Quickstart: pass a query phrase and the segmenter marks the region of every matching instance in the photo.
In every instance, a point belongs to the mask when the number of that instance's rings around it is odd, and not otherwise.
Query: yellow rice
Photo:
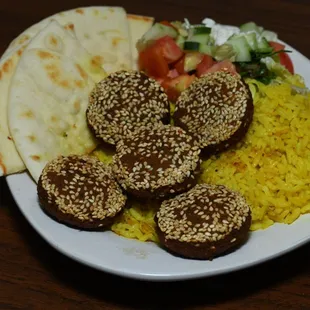
[[[199,182],[223,184],[242,193],[246,198],[251,207],[252,213],[252,221],[251,230],[265,229],[276,222],[289,224],[295,221],[301,215],[310,212],[310,97],[292,93],[291,86],[287,83],[276,85],[265,85],[254,80],[247,80],[254,98],[254,118],[245,139],[235,147],[217,156],[213,156],[202,163],[202,172]],[[143,241],[157,241],[154,218],[156,207],[144,205],[134,202],[111,227],[112,231],[124,237],[137,239]],[[95,155],[105,162],[110,162],[112,154],[107,154],[102,150],[96,150]]]

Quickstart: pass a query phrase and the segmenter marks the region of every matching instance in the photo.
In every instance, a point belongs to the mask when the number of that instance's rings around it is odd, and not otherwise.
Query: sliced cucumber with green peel
[[[209,42],[210,36],[209,34],[197,34],[193,36],[188,40],[195,42],[197,42],[203,44],[207,44]]]
[[[264,30],[261,35],[264,37],[269,41],[276,41],[278,38],[277,33],[273,32],[274,31]]]
[[[185,54],[184,61],[184,71],[189,72],[196,69],[199,63],[202,61],[203,55],[202,55],[198,52],[188,52]]]
[[[215,48],[216,47],[205,44],[200,44],[199,51],[200,52],[204,54],[206,54],[212,56],[213,56],[213,55]]]
[[[252,50],[256,50],[258,47],[257,36],[256,32],[250,32],[244,35],[246,39]]]
[[[270,46],[266,38],[264,37],[259,37],[257,41],[257,51],[258,51],[262,53],[266,53],[274,51],[273,50],[271,46]]]
[[[264,31],[263,27],[258,26],[256,23],[252,22],[248,22],[248,23],[243,24],[239,27],[241,32],[247,32],[254,31],[258,33],[258,34],[262,33],[263,29]]]
[[[244,24],[239,27],[241,32],[245,32],[244,33],[253,31],[260,35],[264,37],[269,41],[274,41],[278,39],[277,33],[276,33],[272,31],[266,30],[262,27],[259,26],[253,22],[249,22]]]
[[[176,44],[182,49],[184,48],[185,38],[183,36],[179,35],[176,39]]]
[[[195,36],[196,35],[200,35],[205,34],[203,35],[210,34],[211,32],[211,28],[204,26],[200,25],[202,26],[199,26],[191,27],[189,31],[189,37]]]
[[[247,40],[244,36],[235,36],[237,37],[233,37],[227,40],[226,44],[228,44],[232,45],[236,53],[235,57],[235,61],[240,62],[250,62],[251,60],[251,48]]]
[[[173,39],[177,38],[178,34],[178,32],[172,27],[164,25],[159,23],[155,23],[142,37],[138,42],[137,44],[137,48],[140,52],[142,50],[151,42],[165,36],[169,36],[173,38]]]
[[[227,43],[226,43],[219,46],[215,47],[212,53],[212,56],[218,61],[222,61],[227,59],[231,61],[235,61],[237,53],[235,49],[231,44]]]
[[[185,41],[184,44],[184,50],[193,51],[199,51],[200,45],[200,43],[198,42],[189,41]]]

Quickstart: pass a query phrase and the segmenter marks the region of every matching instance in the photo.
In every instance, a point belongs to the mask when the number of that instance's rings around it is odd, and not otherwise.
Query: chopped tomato
[[[286,46],[278,42],[270,41],[269,40],[269,44],[275,51],[284,50],[285,47]]]
[[[279,54],[280,62],[281,64],[286,67],[288,71],[292,74],[294,74],[294,68],[293,63],[291,59],[287,53],[281,53]]]
[[[165,93],[167,94],[169,101],[173,102],[177,102],[176,101],[178,98],[180,94],[180,93],[177,89],[172,87],[169,87],[165,89]]]
[[[155,48],[159,49],[161,52],[164,58],[168,63],[169,64],[174,62],[178,60],[182,57],[184,52],[182,50],[171,37],[167,36],[165,36],[155,41],[157,42],[154,43]]]
[[[208,69],[204,71],[201,75],[207,74],[207,73],[219,71],[224,70],[222,71],[227,71],[234,75],[237,74],[238,74],[236,68],[233,63],[232,64],[229,60],[226,60],[216,63]]]
[[[179,71],[178,73],[177,69],[171,69],[168,74],[167,77],[172,78],[172,79],[178,77],[179,75]]]
[[[289,56],[286,52],[281,52],[277,55],[279,56],[280,64],[287,68],[287,69],[290,73],[294,74],[294,67],[290,57]],[[277,42],[271,41],[269,43],[272,48],[276,51],[284,50],[285,49],[285,45],[282,44]]]
[[[184,65],[185,57],[183,56],[182,58],[178,60],[174,66],[176,70],[177,70],[179,74],[184,74],[186,73],[184,69]]]
[[[166,77],[169,71],[169,68],[167,63],[164,57],[161,52],[162,51],[155,46],[156,45],[151,45],[141,52],[140,51],[139,58],[139,68],[141,71],[145,71],[147,75],[152,76],[150,77],[162,78]]]
[[[198,64],[197,69],[196,75],[199,77],[206,73],[214,64],[215,63],[212,57],[208,55],[204,55],[201,62]]]
[[[182,91],[183,91],[192,83],[196,76],[192,75],[184,74],[172,79],[167,79],[162,82],[162,85],[166,92],[168,96],[169,100],[175,102]]]

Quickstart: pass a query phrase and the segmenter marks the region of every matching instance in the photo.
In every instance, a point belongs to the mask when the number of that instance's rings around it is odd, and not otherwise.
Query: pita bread
[[[16,66],[18,62],[23,51],[23,47],[20,47],[17,51],[13,52],[6,57],[0,60],[0,95],[1,93],[0,102],[0,176],[11,174],[23,171],[25,168],[23,162],[19,156],[16,149],[12,138],[10,134],[7,122],[7,102],[10,82]]]
[[[141,37],[151,28],[154,22],[154,18],[152,17],[143,16],[130,14],[127,14],[128,22],[129,20],[129,25],[131,40],[132,65],[134,70],[138,70],[138,51],[136,47],[136,44]]]
[[[13,40],[3,55],[4,56],[23,45],[29,43],[32,38],[53,20],[58,22],[67,29],[73,30],[82,46],[101,64],[107,73],[123,69],[127,70],[132,68],[131,42],[130,39],[129,27],[126,12],[122,7],[96,6],[83,7],[61,12],[44,19],[27,29]]]
[[[126,41],[119,42],[116,48],[112,42],[117,43],[117,32],[107,31],[114,26],[110,24],[112,19],[116,25],[117,20],[113,17],[112,10],[114,11],[114,15],[118,15],[118,26],[115,27],[121,29],[117,30],[124,36],[129,36],[130,54],[131,59],[130,64],[132,69],[137,69],[137,65],[138,53],[136,47],[137,41],[142,37],[145,32],[149,30],[154,22],[154,17],[131,14],[127,14],[127,21],[121,22],[124,17],[125,11],[119,7],[110,7],[93,6],[89,7],[83,7],[58,13],[46,18],[30,27],[23,32],[16,38],[12,41],[3,55],[3,57],[9,54],[15,49],[17,49],[26,44],[52,20],[55,20],[68,29],[73,29],[81,43],[90,53],[97,55],[98,51],[102,51],[99,56],[98,60],[104,61],[113,63],[103,67],[108,73],[119,69],[128,67],[128,60],[123,63],[114,55],[114,51],[117,50],[122,53],[128,49]],[[101,46],[97,47],[98,41],[102,44],[102,39],[101,34],[103,30],[107,33],[105,39],[108,39],[107,47],[103,50]],[[108,29],[104,30],[106,24],[110,25]],[[107,19],[99,18],[105,15]],[[99,29],[95,35],[93,31]],[[92,28],[94,24],[96,27]],[[122,58],[126,57],[124,54]]]
[[[71,44],[66,44],[65,47],[71,47],[71,50],[63,51],[62,52],[57,49],[61,47],[62,43],[57,43],[59,38],[64,41],[64,33],[55,26],[54,29],[55,38],[51,37],[46,40],[47,33],[43,31],[54,21],[58,21],[76,41],[80,37],[84,47],[95,52],[89,60],[88,55],[83,59],[79,58],[79,63],[88,73],[95,82],[102,78],[102,71],[98,69],[98,64],[110,71],[117,70],[123,66],[127,68],[128,64],[123,65],[114,54],[115,48],[104,53],[99,45],[101,55],[97,55],[98,50],[96,50],[98,35],[94,36],[95,43],[90,43],[90,38],[86,32],[91,28],[92,32],[92,25],[96,25],[95,29],[102,31],[104,27],[112,18],[120,29],[119,32],[127,36],[128,28],[122,21],[125,17],[125,12],[122,8],[116,7],[85,7],[58,13],[41,21],[25,30],[23,33],[13,40],[3,55],[0,64],[0,90],[2,95],[0,98],[0,176],[24,171],[26,168],[16,149],[7,124],[7,100],[11,79],[23,50],[31,42],[30,48],[41,47],[43,46],[67,56],[71,57],[72,54],[78,57],[74,48],[76,43],[72,44],[73,40],[69,37]],[[150,28],[153,23],[154,19],[150,17],[128,14],[127,19],[131,36],[130,44],[131,48],[130,54],[132,58],[131,65],[133,69],[137,69],[137,62],[138,54],[135,45],[139,38]],[[109,32],[108,46],[113,44],[113,39],[117,39],[116,32]],[[126,40],[119,46],[126,50],[127,46]],[[37,35],[35,42],[30,41]],[[48,45],[48,46],[43,45],[45,39]],[[100,45],[103,38],[100,37]],[[101,62],[105,62],[106,66]],[[5,70],[2,67],[4,64]]]
[[[80,154],[86,154],[92,151],[97,144],[87,125],[85,114],[88,103],[88,96],[97,81],[105,77],[106,73],[98,66],[92,62],[92,57],[67,30],[63,29],[57,22],[53,21],[44,29],[28,44],[23,53],[12,79],[8,101],[8,110],[9,128],[16,147],[26,167],[36,182],[47,162],[59,155]]]

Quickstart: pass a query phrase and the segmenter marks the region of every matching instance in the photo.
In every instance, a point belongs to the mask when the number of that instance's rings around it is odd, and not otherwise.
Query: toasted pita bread
[[[35,36],[42,32],[37,38],[35,42],[36,45],[32,44],[32,48],[45,46],[43,41],[46,40],[50,49],[57,52],[61,44],[57,47],[57,36],[60,37],[56,30],[56,39],[52,37],[45,39],[45,35],[43,31],[53,21],[57,21],[75,38],[89,51],[93,51],[91,60],[87,57],[79,64],[84,68],[95,82],[103,75],[101,71],[95,72],[98,68],[98,64],[107,69],[108,72],[128,67],[128,57],[124,54],[121,58],[125,58],[125,62],[119,61],[118,56],[115,56],[115,47],[106,52],[101,48],[102,41],[101,31],[112,29],[110,21],[113,19],[116,27],[120,28],[119,31],[107,31],[108,35],[106,50],[113,45],[113,40],[118,38],[117,34],[122,33],[126,38],[128,31],[128,26],[123,26],[127,23],[121,22],[124,20],[125,12],[122,8],[116,7],[85,7],[58,13],[41,21],[27,29],[15,39],[11,43],[5,52],[0,62],[0,66],[5,65],[6,71],[1,69],[0,86],[1,95],[0,100],[0,176],[12,174],[18,172],[24,171],[26,168],[16,149],[7,124],[7,96],[12,76],[23,50]],[[131,67],[137,70],[137,62],[138,54],[135,45],[139,38],[152,26],[154,18],[150,17],[128,14],[127,18],[129,25],[130,41]],[[126,51],[128,42],[126,40],[118,46],[120,51]],[[66,47],[71,46],[71,51],[66,51],[63,55],[69,56],[73,52],[72,48],[75,44],[67,44]],[[100,29],[91,37],[87,35],[87,31],[91,31]],[[108,22],[110,28],[104,27]],[[97,46],[101,54],[98,55]],[[88,63],[84,62],[88,59]],[[7,69],[9,63],[9,70]]]
[[[129,20],[129,25],[131,40],[131,45],[132,63],[133,69],[138,70],[138,51],[136,47],[136,44],[141,37],[151,28],[154,22],[154,18],[152,17],[136,15],[131,14],[127,14],[128,22]]]
[[[8,101],[8,113],[9,127],[17,150],[23,161],[36,183],[42,171],[47,162],[59,155],[80,154],[86,154],[92,151],[97,144],[87,125],[85,114],[88,103],[88,96],[97,81],[105,77],[106,73],[98,66],[92,62],[92,57],[67,30],[63,29],[57,22],[53,21],[44,29],[28,44],[23,53],[11,81],[11,86]]]
[[[15,147],[13,140],[9,131],[7,120],[7,102],[10,82],[16,66],[18,62],[23,51],[23,47],[21,47],[15,51],[0,60],[0,125],[0,176],[11,174],[23,171],[25,167]]]
[[[15,49],[17,49],[26,44],[52,20],[55,20],[68,29],[73,29],[81,43],[90,53],[98,56],[97,61],[106,61],[104,69],[109,73],[123,68],[127,70],[129,63],[124,51],[128,50],[126,39],[120,42],[118,38],[129,36],[130,54],[130,65],[132,69],[137,69],[137,65],[138,53],[136,47],[137,41],[142,37],[144,33],[150,29],[154,21],[153,17],[131,14],[127,14],[127,21],[123,22],[125,12],[122,8],[116,7],[109,7],[92,6],[88,7],[83,7],[58,13],[44,19],[28,28],[12,41],[2,56],[4,57],[9,54]],[[103,39],[109,41],[104,49],[97,45],[99,41],[101,45]],[[113,53],[116,51],[124,55],[118,56]],[[109,31],[114,28],[119,31]],[[118,59],[126,58],[124,62]],[[114,15],[118,16],[118,18],[114,18]],[[101,51],[99,55],[97,50]],[[114,22],[111,24],[111,19]],[[118,33],[122,34],[119,37]]]

